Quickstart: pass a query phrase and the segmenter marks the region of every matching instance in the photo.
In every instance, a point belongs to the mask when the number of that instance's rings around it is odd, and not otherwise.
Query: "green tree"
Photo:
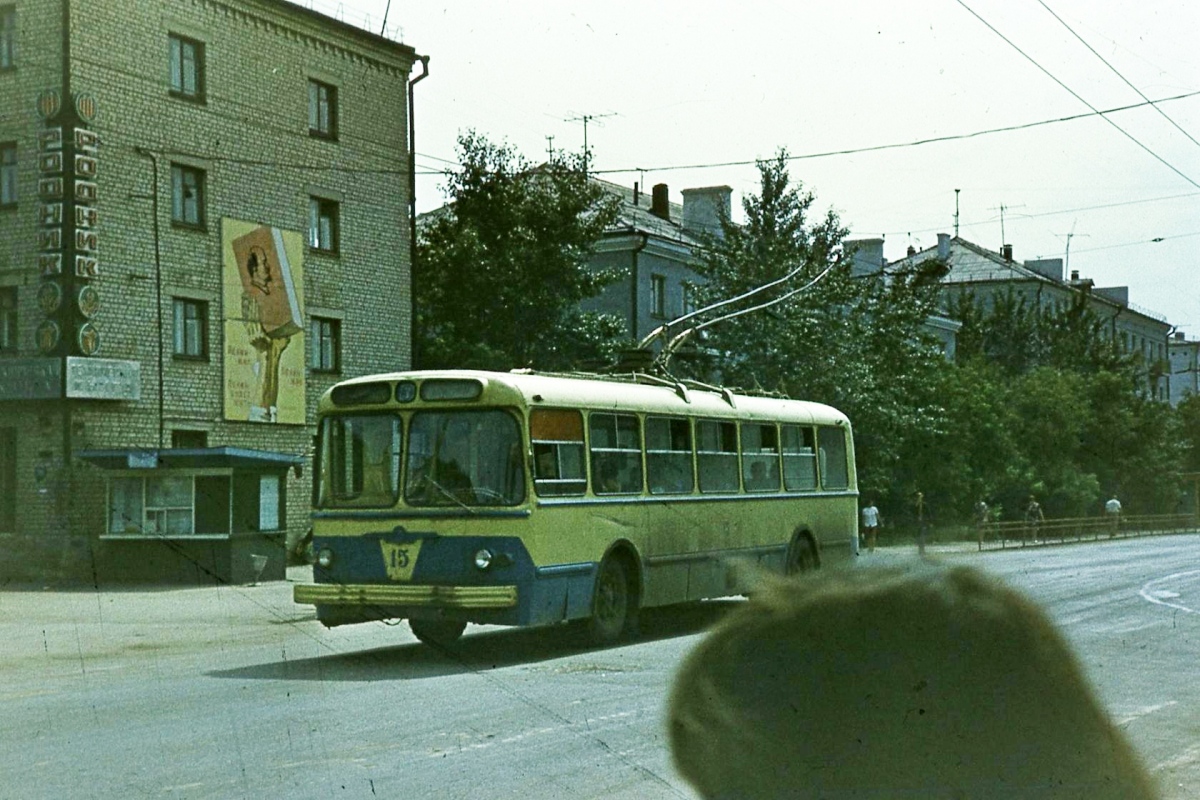
[[[937,283],[945,268],[940,262],[928,262],[910,270],[855,278],[844,242],[847,232],[834,212],[814,215],[815,195],[789,178],[787,153],[782,149],[774,159],[759,162],[760,192],[743,199],[744,224],[722,220],[722,234],[705,237],[696,270],[706,281],[696,290],[701,305],[738,296],[795,272],[793,279],[742,302],[742,308],[769,302],[811,282],[810,288],[770,307],[710,327],[704,349],[716,354],[702,377],[732,385],[783,392],[790,396],[828,403],[848,413],[855,427],[859,481],[862,490],[881,497],[891,491],[899,453],[913,432],[932,425],[940,412],[934,400],[935,375],[943,366],[941,355],[920,329],[935,306]]]
[[[536,167],[523,159],[511,146],[494,144],[472,131],[459,136],[458,155],[461,167],[449,173],[444,189],[450,202],[420,227],[413,269],[415,298],[414,364],[419,368],[441,367],[503,369],[531,366],[543,369],[561,369],[606,356],[622,337],[623,325],[617,317],[579,311],[579,301],[596,295],[620,274],[589,269],[587,262],[599,237],[617,218],[620,201],[586,178],[583,157],[559,151],[548,163]]]

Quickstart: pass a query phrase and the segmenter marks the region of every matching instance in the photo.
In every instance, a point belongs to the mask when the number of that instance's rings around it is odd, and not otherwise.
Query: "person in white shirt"
[[[866,504],[861,511],[861,518],[862,522],[861,526],[867,542],[868,552],[873,552],[875,548],[877,534],[880,518],[879,512],[872,499],[868,499]]]
[[[1119,527],[1119,525],[1122,507],[1120,502],[1114,494],[1105,504],[1105,513],[1109,523],[1110,531],[1110,537],[1114,537]]]

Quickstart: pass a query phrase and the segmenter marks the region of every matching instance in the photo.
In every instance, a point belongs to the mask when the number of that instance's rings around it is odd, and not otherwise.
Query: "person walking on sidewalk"
[[[879,511],[875,505],[873,499],[868,498],[866,505],[862,508],[861,513],[862,528],[866,539],[868,552],[874,552],[875,548],[878,528],[880,521],[880,516]]]
[[[1115,494],[1105,504],[1105,514],[1108,522],[1110,538],[1114,537],[1119,529],[1122,506]]]
[[[1035,496],[1031,495],[1029,501],[1025,514],[1025,521],[1028,531],[1027,538],[1035,543],[1039,541],[1039,533],[1041,525],[1044,523],[1045,519],[1043,511]]]

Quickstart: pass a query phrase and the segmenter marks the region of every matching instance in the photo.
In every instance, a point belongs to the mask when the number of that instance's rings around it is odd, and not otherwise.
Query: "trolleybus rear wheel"
[[[434,646],[446,647],[457,641],[465,631],[466,622],[432,619],[409,619],[409,625],[413,633],[419,641]]]
[[[617,558],[606,558],[600,565],[595,585],[592,607],[592,615],[588,623],[588,637],[591,643],[598,645],[610,644],[616,641],[626,632],[633,609],[633,599],[629,590],[628,579],[624,565]]]

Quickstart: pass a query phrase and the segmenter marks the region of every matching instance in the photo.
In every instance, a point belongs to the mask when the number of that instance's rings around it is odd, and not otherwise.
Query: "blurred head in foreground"
[[[668,724],[674,759],[679,772],[708,800],[754,800],[769,798],[893,798],[1142,800],[1156,797],[1150,779],[1129,744],[1106,716],[1062,636],[1037,607],[1014,591],[972,569],[924,564],[904,568],[851,570],[772,585],[722,621],[685,660],[672,691]]]

